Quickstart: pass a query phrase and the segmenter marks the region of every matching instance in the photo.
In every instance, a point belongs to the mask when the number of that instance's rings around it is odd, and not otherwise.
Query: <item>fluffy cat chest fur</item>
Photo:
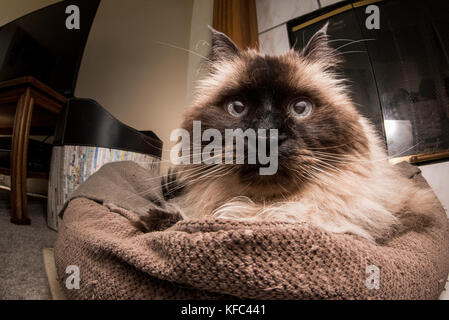
[[[292,222],[305,222],[329,232],[354,234],[373,241],[390,237],[401,228],[401,220],[397,213],[406,212],[414,214],[426,210],[426,203],[431,204],[430,194],[417,188],[407,179],[401,176],[385,161],[376,164],[376,168],[367,170],[349,170],[344,172],[328,174],[324,173],[298,192],[287,196],[263,197],[257,196],[252,192],[248,193],[243,186],[239,187],[237,183],[231,178],[214,180],[192,186],[185,194],[174,200],[180,208],[184,208],[184,218],[189,219],[211,216],[217,218],[239,220],[268,220]]]

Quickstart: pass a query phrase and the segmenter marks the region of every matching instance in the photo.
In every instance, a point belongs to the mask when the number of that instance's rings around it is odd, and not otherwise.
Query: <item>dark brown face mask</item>
[[[212,30],[212,47],[205,66],[209,73],[208,77],[213,77],[222,71],[224,65],[229,69],[234,69],[230,81],[225,80],[214,88],[208,88],[210,95],[197,102],[187,110],[182,127],[192,133],[192,121],[201,121],[202,130],[213,128],[219,130],[224,138],[226,129],[256,130],[263,129],[270,130],[275,129],[278,133],[278,170],[274,176],[261,176],[258,169],[261,165],[236,164],[233,173],[239,178],[241,183],[250,183],[255,186],[265,185],[271,183],[282,183],[285,188],[297,188],[297,183],[287,183],[292,180],[298,180],[297,171],[306,171],[309,164],[317,165],[317,161],[314,157],[314,150],[325,150],[335,156],[344,156],[352,154],[362,154],[368,152],[368,142],[363,129],[359,122],[360,117],[343,89],[328,90],[330,86],[342,86],[341,82],[333,77],[333,69],[339,62],[332,49],[327,45],[326,26],[314,35],[306,46],[301,52],[291,51],[281,56],[268,56],[249,51],[242,51],[223,33]]]

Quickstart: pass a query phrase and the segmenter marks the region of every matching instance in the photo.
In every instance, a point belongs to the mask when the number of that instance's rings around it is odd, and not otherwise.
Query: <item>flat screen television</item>
[[[73,97],[79,68],[87,38],[99,4],[101,0],[72,0],[68,1],[62,1],[33,12],[0,27],[0,82],[24,76],[32,76],[67,97]],[[71,5],[78,5],[80,21],[79,29],[67,29],[66,20],[72,12],[66,13],[66,8]]]

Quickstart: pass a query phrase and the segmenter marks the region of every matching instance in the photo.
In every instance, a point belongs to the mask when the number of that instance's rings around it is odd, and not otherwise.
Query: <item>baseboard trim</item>
[[[49,285],[51,294],[53,300],[67,300],[60,283],[59,284],[56,268],[54,256],[54,248],[43,248],[43,256],[44,264]]]

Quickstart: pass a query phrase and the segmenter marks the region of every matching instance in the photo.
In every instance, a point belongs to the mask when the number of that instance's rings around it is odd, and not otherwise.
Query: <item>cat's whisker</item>
[[[189,178],[195,177],[199,175],[203,175],[212,171],[217,170],[221,168],[221,166],[217,165],[212,165],[210,166],[202,166],[198,168],[196,168],[197,170],[181,176],[182,180],[191,179]]]
[[[229,168],[219,167],[217,170],[210,172],[204,175],[200,175],[200,177],[195,178],[197,179],[190,180],[183,185],[188,186],[189,186],[194,184],[198,182],[207,178],[208,179],[215,179],[221,177],[225,175],[229,172]]]
[[[179,182],[175,180],[173,181],[164,183],[153,188],[151,188],[141,192],[137,192],[132,196],[143,196],[148,195],[148,194],[157,190],[160,190],[161,187],[166,187],[176,183],[178,183]],[[210,168],[206,168],[203,166],[199,168],[195,168],[191,169],[193,172],[190,172],[191,175],[195,175],[207,172],[215,167],[216,166],[211,166]],[[188,170],[186,170],[182,171],[176,172],[176,174],[183,172],[185,172]],[[165,177],[167,176],[161,176],[159,177],[155,177],[160,179]],[[149,178],[147,181],[150,180]],[[151,180],[153,179],[152,177]]]
[[[374,41],[377,39],[369,38],[365,38],[367,39],[363,39],[355,40],[340,46],[332,50],[335,51],[333,52],[340,50],[342,48],[353,44],[362,42],[367,41]]]
[[[347,54],[352,53],[367,53],[367,51],[359,50],[353,50],[349,51],[346,51],[335,54],[338,56]]]
[[[222,166],[218,166],[210,170],[206,170],[192,174],[188,175],[183,177],[183,183],[187,184],[192,183],[196,180],[191,178],[200,177],[207,177],[221,171],[225,171],[226,168]]]
[[[204,170],[204,166],[199,167],[191,168],[179,171],[176,171],[175,174],[179,174],[181,173],[193,171],[198,170]],[[145,179],[142,181],[146,182],[154,180],[161,179],[166,177],[171,174],[169,173],[166,174],[157,176]]]
[[[336,39],[328,40],[328,43],[331,43],[341,41],[349,41],[347,42],[356,41],[353,39],[349,39],[339,38],[341,39]]]
[[[331,158],[334,157],[335,162],[339,160],[343,163],[348,163],[355,162],[353,163],[374,162],[378,162],[387,161],[391,159],[399,156],[418,146],[421,142],[419,142],[414,145],[395,154],[384,158],[374,159],[361,159],[363,160],[357,159],[352,159],[349,161],[345,160],[343,156],[337,156],[333,154],[329,154],[317,152],[314,152],[318,155],[320,155],[326,157],[326,155],[329,159],[333,159]]]
[[[346,174],[342,170],[333,165],[333,164],[326,161],[320,160],[322,159],[317,158],[317,160],[319,163],[319,165],[326,167],[326,168],[335,172],[337,172],[341,174]]]
[[[329,149],[340,148],[340,147],[349,145],[352,142],[349,142],[347,143],[334,146],[326,147],[315,148],[311,147],[310,148],[308,147],[307,149],[312,151],[315,150],[322,150]]]
[[[184,177],[184,179],[190,179],[192,180],[183,180],[179,185],[174,187],[170,189],[171,192],[176,191],[185,187],[188,187],[193,184],[203,179],[208,178],[213,178],[213,174],[220,172],[219,168],[214,168],[215,170],[206,169],[206,170],[192,174],[188,177]],[[174,183],[178,181],[176,181],[171,182]],[[171,183],[167,184],[167,185],[171,184]],[[195,179],[191,179],[193,178],[195,178]],[[211,171],[206,171],[209,170]]]
[[[328,171],[322,169],[317,166],[311,166],[311,169],[316,171],[315,172],[321,173],[332,177],[335,178],[337,178],[337,176]]]
[[[313,172],[318,175],[323,174],[330,176],[335,179],[338,180],[340,174],[344,175],[348,173],[342,171],[335,167],[328,164],[327,164],[326,168],[321,168],[315,165],[308,166],[306,170],[311,170],[305,172]],[[322,161],[321,165],[325,165],[327,163]]]
[[[166,46],[172,48],[187,52],[188,53],[193,54],[206,60],[210,62],[212,62],[210,59],[205,56],[198,53],[194,51],[181,47],[169,43],[158,41],[154,41],[158,44]]]

